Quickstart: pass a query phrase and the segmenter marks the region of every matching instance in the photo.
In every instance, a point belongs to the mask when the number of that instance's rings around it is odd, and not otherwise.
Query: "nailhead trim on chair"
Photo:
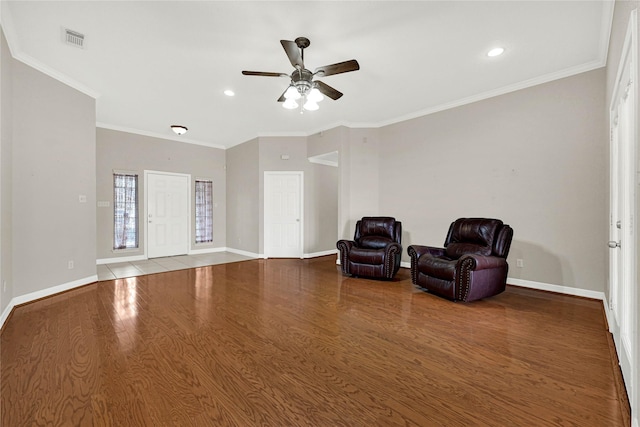
[[[413,284],[417,286],[417,278],[418,274],[417,267],[418,256],[414,248],[410,246],[408,249],[408,253],[411,259],[411,279]]]
[[[391,278],[394,272],[393,271],[395,267],[395,258],[398,251],[397,246],[394,245],[389,248],[389,251],[385,260],[384,269],[384,276],[387,278]]]
[[[466,301],[470,289],[471,273],[471,269],[473,268],[474,260],[471,258],[467,258],[460,263],[459,274],[462,274],[461,279],[462,289],[458,289],[458,293],[460,294],[458,299],[462,301]]]
[[[344,274],[350,274],[349,267],[348,258],[348,254],[347,245],[343,242],[338,242],[338,248],[340,252],[341,269]]]

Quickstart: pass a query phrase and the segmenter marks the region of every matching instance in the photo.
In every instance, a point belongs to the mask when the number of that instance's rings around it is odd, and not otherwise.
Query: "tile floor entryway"
[[[207,254],[187,255],[151,259],[139,261],[125,262],[97,265],[98,280],[101,281],[138,276],[143,275],[184,269],[256,259],[251,257],[241,255],[229,252],[216,252]]]

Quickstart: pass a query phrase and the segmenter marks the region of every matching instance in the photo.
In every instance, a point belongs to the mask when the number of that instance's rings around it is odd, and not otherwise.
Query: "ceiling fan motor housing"
[[[284,102],[289,98],[295,97],[292,86],[300,96],[307,97],[315,88],[323,95],[335,100],[339,99],[343,94],[332,87],[319,80],[313,81],[314,77],[324,77],[359,70],[359,64],[355,59],[318,67],[313,73],[304,67],[304,50],[309,47],[310,43],[309,39],[305,37],[297,37],[295,41],[283,40],[279,40],[291,64],[296,69],[289,75],[285,73],[271,72],[249,71],[243,70],[241,74],[252,76],[283,77],[290,77],[290,84],[286,91],[278,98],[278,102]]]
[[[310,46],[310,41],[308,38],[304,37],[297,37],[294,42],[296,43],[296,44],[300,49],[304,49]]]
[[[309,93],[313,87],[313,83],[312,81],[313,77],[313,73],[306,69],[297,70],[292,73],[291,78],[293,86],[296,88],[301,95],[305,95]]]

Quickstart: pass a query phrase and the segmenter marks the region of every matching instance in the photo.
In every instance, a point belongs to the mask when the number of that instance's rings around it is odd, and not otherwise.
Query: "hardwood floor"
[[[101,282],[16,308],[1,334],[1,418],[3,426],[53,425],[58,426],[165,426],[376,426],[620,426],[629,424],[626,397],[618,388],[619,373],[611,355],[601,302],[513,287],[493,298],[468,304],[448,302],[412,287],[406,268],[391,282],[343,277],[332,256],[308,260],[256,260]]]

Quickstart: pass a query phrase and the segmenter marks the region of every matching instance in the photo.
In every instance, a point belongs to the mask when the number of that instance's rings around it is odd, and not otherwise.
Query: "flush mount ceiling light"
[[[231,97],[235,96],[235,93],[231,90],[227,89],[229,90],[225,90],[224,93],[227,96]]]
[[[492,49],[487,53],[487,56],[492,57],[498,56],[504,53],[505,49],[501,47],[497,47]]]
[[[178,125],[171,125],[171,129],[174,130],[172,131],[178,135],[182,135],[186,133],[188,129],[186,126]]]

